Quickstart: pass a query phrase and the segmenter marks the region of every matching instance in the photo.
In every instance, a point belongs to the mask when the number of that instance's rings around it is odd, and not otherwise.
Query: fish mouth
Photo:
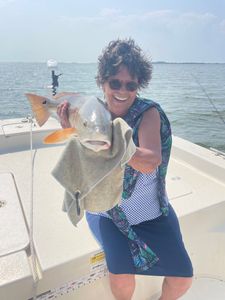
[[[96,152],[103,150],[106,150],[110,148],[111,144],[109,141],[99,140],[85,140],[81,142],[83,143],[82,144],[86,147]]]

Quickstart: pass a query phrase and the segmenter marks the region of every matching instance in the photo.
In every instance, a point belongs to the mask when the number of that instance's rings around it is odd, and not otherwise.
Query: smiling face
[[[128,71],[127,67],[122,65],[121,66],[117,74],[109,77],[109,79],[104,83],[102,87],[104,92],[108,108],[112,114],[113,118],[124,116],[127,112],[135,100],[137,93],[137,89],[131,91],[129,90],[129,86],[134,86],[135,81],[138,85],[138,80],[136,77],[132,77]],[[114,80],[119,81],[121,86],[119,89],[114,89],[112,88],[113,86],[110,87],[110,82],[112,82],[112,80],[115,82]]]

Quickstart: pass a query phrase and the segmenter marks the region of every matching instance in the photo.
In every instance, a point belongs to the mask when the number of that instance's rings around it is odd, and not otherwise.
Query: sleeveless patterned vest
[[[137,98],[131,107],[128,112],[124,117],[124,119],[133,130],[133,139],[136,146],[139,146],[138,139],[138,129],[144,113],[147,110],[153,107],[157,109],[160,115],[161,125],[160,131],[161,139],[162,162],[158,169],[157,177],[158,181],[158,197],[162,214],[167,216],[168,212],[168,205],[165,187],[165,179],[170,156],[171,149],[172,143],[172,139],[170,123],[166,115],[160,106],[160,105],[153,101],[141,98]],[[125,169],[123,189],[122,198],[127,199],[131,195],[136,183],[139,172],[135,170],[130,166],[127,165]]]
[[[154,106],[159,111],[161,123],[160,133],[161,137],[162,158],[162,162],[158,169],[157,175],[158,185],[158,197],[162,214],[166,216],[168,215],[168,205],[165,187],[165,180],[170,154],[172,142],[171,130],[169,121],[159,104],[155,103],[154,101],[140,98],[136,98],[133,104],[130,108],[128,112],[124,117],[124,119],[133,130],[133,138],[134,142],[138,147],[138,129],[143,116],[144,112]],[[135,268],[139,271],[144,271],[152,267],[159,260],[156,254],[152,251],[150,247],[141,240],[130,225],[125,214],[117,204],[116,206],[106,212],[111,216],[113,222],[122,233],[128,238],[128,242]],[[140,173],[127,164],[125,170],[122,197],[126,199],[131,195],[134,189],[138,176]]]

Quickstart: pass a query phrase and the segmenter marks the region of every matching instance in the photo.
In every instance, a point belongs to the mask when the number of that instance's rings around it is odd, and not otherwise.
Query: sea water
[[[156,101],[160,104],[167,114],[171,122],[173,134],[181,137],[203,146],[216,148],[225,152],[225,64],[158,63],[154,63],[152,78],[149,87],[139,92],[140,96],[146,97]],[[28,92],[43,95],[51,95],[51,70],[47,67],[46,63],[0,63],[0,119],[7,119],[11,118],[24,117],[31,113],[30,106],[24,94]],[[67,91],[84,93],[103,97],[101,90],[96,85],[95,78],[97,70],[97,64],[59,63],[55,73],[62,74],[59,78],[59,85],[57,92]]]

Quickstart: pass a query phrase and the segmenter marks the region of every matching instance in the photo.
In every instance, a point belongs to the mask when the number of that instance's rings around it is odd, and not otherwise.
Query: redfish
[[[75,134],[76,134],[81,144],[90,149],[97,152],[102,150],[109,149],[111,145],[112,133],[112,122],[111,115],[103,101],[94,96],[88,96],[75,93],[69,93],[67,92],[59,94],[55,97],[51,98],[28,93],[26,95],[30,103],[35,118],[39,126],[41,126],[47,121],[50,116],[52,116],[59,120],[57,113],[57,106],[66,100],[69,103],[68,118],[72,128],[67,128],[58,130],[49,135],[44,139],[44,143],[50,144],[55,143],[63,142]]]

